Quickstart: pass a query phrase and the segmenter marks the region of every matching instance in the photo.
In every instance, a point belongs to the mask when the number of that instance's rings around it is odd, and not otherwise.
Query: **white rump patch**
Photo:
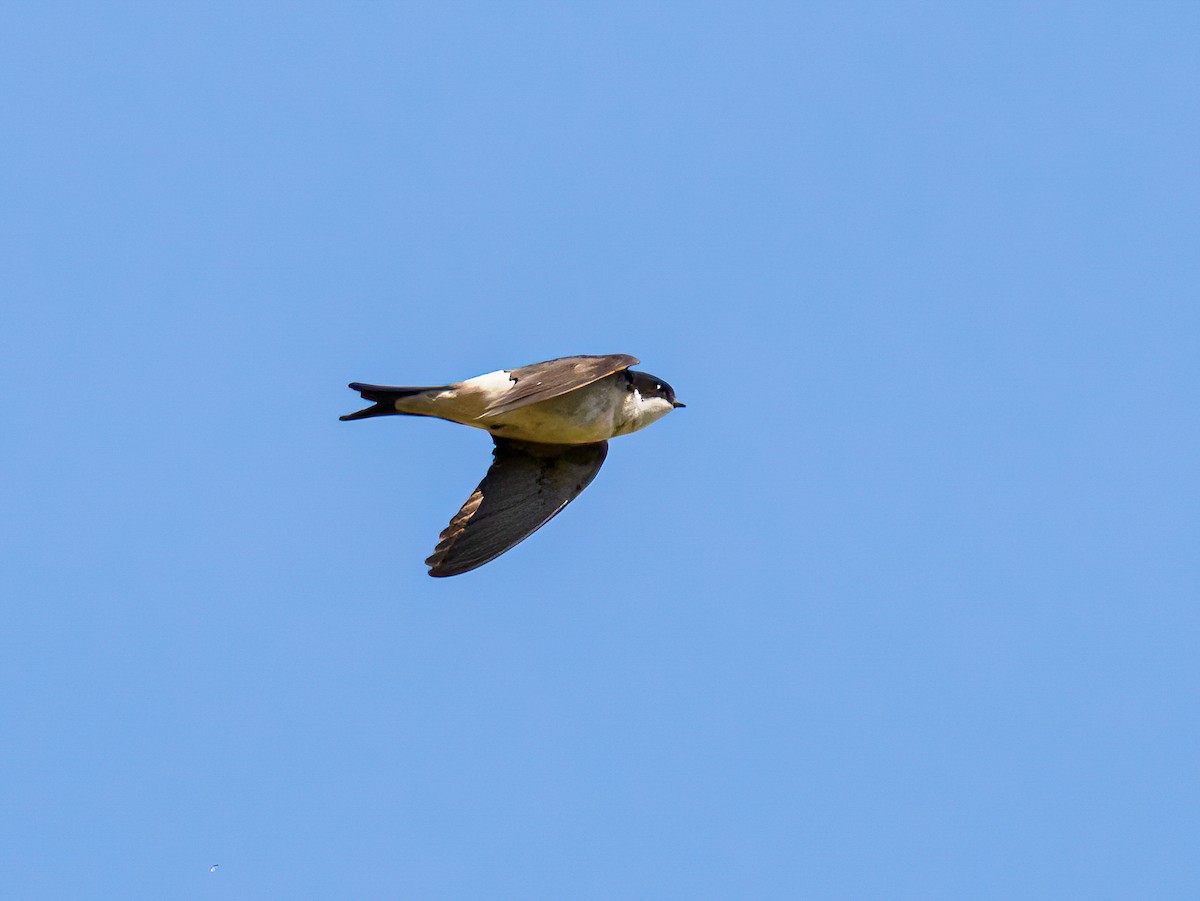
[[[477,391],[487,396],[489,402],[494,398],[501,396],[512,388],[515,383],[509,376],[508,370],[500,370],[472,378],[460,383],[459,390]]]

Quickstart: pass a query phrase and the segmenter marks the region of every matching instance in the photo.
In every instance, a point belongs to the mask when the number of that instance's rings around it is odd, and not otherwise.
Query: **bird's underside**
[[[426,561],[431,576],[438,577],[457,575],[479,567],[514,547],[550,520],[587,487],[601,468],[607,453],[607,442],[579,445],[536,444],[497,438],[493,452],[494,460],[482,481],[442,533],[435,551]]]

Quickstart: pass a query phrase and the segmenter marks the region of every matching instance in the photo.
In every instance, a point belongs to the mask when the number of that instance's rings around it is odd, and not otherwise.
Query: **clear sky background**
[[[0,327],[3,627],[0,631],[0,895],[23,899],[1200,898],[1200,494],[1197,489],[1200,278],[1200,8],[1193,4],[7,3],[0,10]],[[567,354],[620,352],[672,383],[689,408],[614,444],[596,483],[546,530],[491,565],[457,579],[430,580],[421,562],[491,459],[485,434],[430,420],[337,421],[360,404],[346,382],[436,383]]]

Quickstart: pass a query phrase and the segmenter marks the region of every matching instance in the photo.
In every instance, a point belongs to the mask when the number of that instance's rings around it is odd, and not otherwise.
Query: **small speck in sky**
[[[218,870],[219,864],[214,864],[210,866],[210,873],[214,873]]]

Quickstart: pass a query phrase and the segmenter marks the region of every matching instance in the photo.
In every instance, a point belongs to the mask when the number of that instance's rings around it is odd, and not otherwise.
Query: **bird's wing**
[[[509,376],[514,385],[488,405],[481,418],[500,414],[567,393],[590,384],[616,372],[626,369],[640,362],[636,357],[623,354],[608,355],[587,355],[560,358],[509,370]]]
[[[600,470],[607,453],[607,442],[579,445],[533,444],[495,437],[494,460],[483,480],[442,533],[435,551],[426,561],[431,576],[439,577],[455,575],[477,568],[509,550],[545,524],[583,491]]]

